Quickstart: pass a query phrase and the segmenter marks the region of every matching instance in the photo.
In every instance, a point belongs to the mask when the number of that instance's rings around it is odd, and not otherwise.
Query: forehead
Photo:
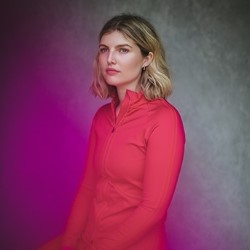
[[[132,39],[129,38],[122,33],[118,31],[112,31],[108,33],[106,33],[102,36],[100,40],[100,44],[111,45],[128,44],[132,46],[132,45],[136,45],[135,44]]]

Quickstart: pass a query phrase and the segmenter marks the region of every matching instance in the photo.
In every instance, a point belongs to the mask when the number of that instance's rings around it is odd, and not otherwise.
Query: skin
[[[147,67],[151,62],[153,58],[153,54],[151,51],[145,58],[142,54],[139,47],[130,39],[125,37],[120,31],[114,31],[110,33],[104,34],[100,41],[99,48],[99,64],[101,72],[107,84],[111,85],[116,87],[120,103],[117,108],[117,115],[119,112],[120,106],[125,97],[126,89],[131,90],[136,92],[140,90],[139,83],[140,79],[142,70],[143,67]]]

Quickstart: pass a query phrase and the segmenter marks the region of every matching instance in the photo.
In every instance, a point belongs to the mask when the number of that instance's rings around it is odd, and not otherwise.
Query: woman
[[[131,250],[156,250],[167,249],[165,234],[165,219],[175,188],[180,170],[183,157],[185,140],[183,125],[178,111],[164,99],[171,94],[172,87],[164,55],[164,51],[158,36],[150,23],[143,18],[132,15],[120,15],[112,18],[104,26],[100,33],[99,40],[99,49],[95,61],[95,77],[92,87],[94,94],[102,98],[112,98],[112,102],[101,107],[94,117],[90,135],[89,148],[86,166],[86,170],[69,218],[62,242],[62,249]]]

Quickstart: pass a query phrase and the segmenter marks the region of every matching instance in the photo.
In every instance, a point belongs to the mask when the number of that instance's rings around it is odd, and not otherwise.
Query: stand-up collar
[[[125,97],[120,108],[120,111],[118,116],[123,115],[127,112],[129,108],[137,108],[143,103],[147,102],[147,101],[142,91],[138,92],[137,92],[130,90],[127,89],[125,95]],[[118,96],[114,96],[112,100],[111,105],[113,115],[116,116],[116,107],[117,107],[119,103],[119,99]]]
[[[130,90],[127,89],[125,95],[124,99],[122,103],[121,108],[126,106],[129,105],[129,106],[134,105],[137,103],[139,103],[143,100],[145,100],[145,99],[144,95],[142,91],[138,92],[137,92]],[[112,105],[112,110],[115,110],[119,103],[119,99],[117,95],[112,98],[111,107]]]

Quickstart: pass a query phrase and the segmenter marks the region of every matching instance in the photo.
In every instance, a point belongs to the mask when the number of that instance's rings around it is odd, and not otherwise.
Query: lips
[[[119,71],[112,68],[107,68],[106,71],[106,73],[110,75],[114,75],[118,73],[119,73]]]

